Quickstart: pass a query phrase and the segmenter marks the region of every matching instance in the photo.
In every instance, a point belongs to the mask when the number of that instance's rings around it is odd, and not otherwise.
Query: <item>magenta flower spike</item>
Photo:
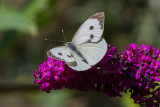
[[[157,48],[153,48],[152,46],[148,46],[143,44],[140,47],[133,43],[128,46],[127,47],[126,51],[121,54],[118,51],[116,47],[112,47],[108,45],[109,49],[108,49],[106,54],[102,60],[97,64],[90,69],[86,71],[80,71],[82,72],[75,71],[68,67],[65,62],[56,60],[48,57],[48,60],[43,62],[43,64],[38,65],[38,70],[33,72],[34,79],[34,83],[39,85],[40,90],[44,91],[48,93],[52,90],[67,88],[71,89],[75,89],[86,92],[91,91],[103,92],[104,93],[111,97],[122,96],[121,92],[126,92],[128,89],[131,93],[131,98],[133,98],[134,102],[143,106],[151,107],[152,106],[159,106],[160,102],[160,50]]]

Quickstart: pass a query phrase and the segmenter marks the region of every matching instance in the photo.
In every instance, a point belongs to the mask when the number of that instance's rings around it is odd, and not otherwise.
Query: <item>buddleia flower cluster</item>
[[[126,73],[129,78],[128,80],[129,80],[131,85],[130,86],[131,98],[133,98],[136,104],[137,103],[141,105],[141,106],[145,105],[149,107],[158,106],[160,103],[160,51],[158,48],[154,48],[151,46],[147,46],[144,44],[140,45],[142,46],[138,46],[135,44],[131,44],[131,45],[127,47],[126,51],[122,53],[123,57],[123,60],[126,66]]]
[[[132,99],[133,97],[134,102],[143,106],[151,107],[152,106],[159,106],[160,102],[160,50],[151,46],[147,46],[143,44],[140,47],[133,43],[127,47],[126,51],[121,54],[116,47],[112,47],[108,45],[109,48],[103,59],[97,64],[90,69],[86,71],[80,71],[82,72],[75,71],[68,67],[66,63],[62,61],[56,60],[48,57],[48,60],[43,62],[42,64],[38,65],[38,70],[33,72],[34,79],[34,83],[39,85],[40,90],[44,91],[48,93],[52,90],[63,89],[63,88],[74,89],[85,92],[92,91],[102,92],[106,94],[111,97],[115,97],[117,96],[121,97],[123,92],[130,91]]]

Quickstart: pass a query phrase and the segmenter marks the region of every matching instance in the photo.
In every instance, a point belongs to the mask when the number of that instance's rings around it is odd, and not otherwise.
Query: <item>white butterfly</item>
[[[105,40],[101,37],[103,33],[104,27],[104,12],[101,12],[94,14],[88,19],[83,23],[76,33],[72,40],[72,42],[67,42],[66,41],[65,46],[62,46],[56,47],[52,49],[47,52],[47,56],[58,60],[65,61],[69,67],[70,67],[75,70],[80,71],[88,70],[92,66],[98,63],[104,56],[107,50],[107,44]]]

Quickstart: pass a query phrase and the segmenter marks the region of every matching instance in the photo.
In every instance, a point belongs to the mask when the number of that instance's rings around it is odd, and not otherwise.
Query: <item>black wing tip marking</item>
[[[52,51],[47,51],[47,56],[53,58],[54,57],[52,53],[50,52]]]
[[[104,12],[100,12],[95,14],[94,14],[89,18],[94,19],[98,19],[99,23],[101,27],[101,30],[105,29],[104,28],[104,18],[105,20]]]
[[[55,56],[50,52],[52,51],[47,51],[47,56],[57,60],[64,61],[65,61],[65,60]],[[73,58],[73,57],[72,53],[71,55],[65,55],[69,58]],[[58,55],[62,56],[62,53],[59,52]]]
[[[52,51],[47,51],[47,56],[54,59],[62,61],[64,61],[64,60],[58,57],[54,56],[51,52]]]

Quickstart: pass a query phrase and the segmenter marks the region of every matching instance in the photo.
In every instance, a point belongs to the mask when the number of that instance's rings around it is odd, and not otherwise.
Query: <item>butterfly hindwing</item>
[[[76,61],[73,63],[67,63],[68,66],[73,69],[77,71],[84,71],[89,69],[90,68],[92,67],[89,65],[81,58],[74,53],[72,53],[74,58],[75,58]],[[74,64],[74,65],[73,66],[73,64]]]
[[[47,56],[55,59],[67,62],[75,62],[75,60],[71,53],[71,51],[65,46],[61,46],[53,48],[47,52]]]
[[[103,33],[104,25],[104,12],[100,12],[98,13],[97,13],[93,15],[82,24],[76,33],[72,40],[72,42],[74,42],[76,44],[81,44],[87,42],[95,42],[99,41],[99,40]]]
[[[89,43],[77,45],[78,48],[81,53],[82,53],[89,65],[92,65],[90,66],[97,64],[104,56],[107,50],[107,43],[106,42],[102,37],[98,42],[94,43]]]
[[[67,47],[65,46],[58,46],[60,47],[56,47],[52,49],[47,52],[47,56],[58,60],[65,61],[69,67],[70,67],[75,70],[79,71],[83,71],[88,69],[92,67],[86,63],[83,59],[84,58],[82,58],[77,55]]]

